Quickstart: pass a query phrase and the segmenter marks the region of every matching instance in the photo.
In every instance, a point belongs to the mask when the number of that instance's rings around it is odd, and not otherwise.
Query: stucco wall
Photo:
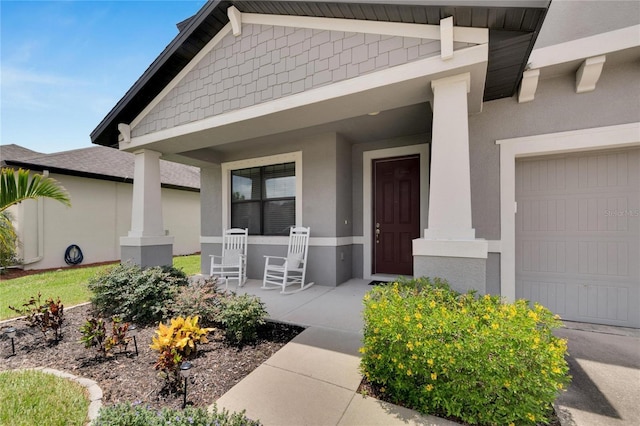
[[[135,137],[298,93],[311,89],[439,54],[440,41],[403,37],[398,37],[346,32],[288,28],[276,26],[246,24],[242,26],[242,34],[237,37],[229,34],[200,61],[132,131],[132,136]],[[467,43],[455,43],[454,48],[467,47]]]
[[[620,1],[606,0],[591,1],[579,0],[552,0],[550,7],[535,45],[535,48],[540,48],[555,44],[586,37],[638,24],[640,23],[640,3],[636,0],[624,0]]]
[[[222,157],[222,162],[228,162],[300,151],[302,152],[302,216],[301,225],[311,227],[312,237],[336,237],[336,219],[337,203],[336,199],[337,175],[337,137],[335,133],[326,133],[309,137],[289,139],[285,138],[276,142],[246,146],[239,144],[237,150],[225,153]],[[204,169],[201,175],[201,188],[203,199],[202,216],[207,222],[202,224],[203,235],[212,236],[220,236],[223,228],[221,221],[222,206],[215,203],[222,203],[221,172]],[[211,225],[210,220],[216,223]]]
[[[131,214],[132,184],[119,183],[62,175],[50,174],[68,190],[73,205],[69,208],[55,201],[47,199],[42,200],[44,217],[43,230],[39,230],[38,225],[37,201],[24,202],[24,210],[19,219],[24,258],[28,260],[42,254],[43,260],[24,266],[28,269],[40,269],[66,266],[64,259],[64,252],[69,245],[76,244],[83,250],[84,264],[121,259],[119,237],[127,235],[130,228]],[[177,255],[194,253],[200,251],[199,238],[199,193],[162,188],[164,225],[175,238],[173,253]],[[43,238],[44,246],[43,254],[38,252],[38,238]]]
[[[302,217],[300,223],[311,228],[311,238],[333,238],[351,235],[352,215],[351,172],[351,143],[335,133],[326,133],[319,135],[297,139],[284,139],[275,143],[255,145],[248,149],[240,145],[237,151],[225,153],[222,162],[228,162],[298,151],[302,151]],[[341,246],[315,246],[310,246],[309,280],[328,285],[336,285],[352,277],[352,268],[351,264],[352,250],[351,245]],[[221,236],[223,228],[230,226],[221,222],[222,202],[222,181],[221,168],[215,167],[201,170],[202,220],[202,236]],[[260,245],[250,244],[248,252],[248,277],[261,279],[264,263],[263,254],[281,255],[286,253],[286,247],[277,245]],[[220,244],[204,243],[202,247],[202,273],[209,273],[209,254],[220,254]]]
[[[613,65],[605,63],[602,75],[595,91],[581,94],[575,94],[575,75],[568,75],[552,79],[540,80],[534,101],[520,104],[515,97],[485,103],[481,114],[469,116],[470,150],[471,164],[472,218],[477,237],[492,240],[500,239],[499,148],[495,140],[627,123],[637,121],[640,114],[640,67],[636,64]]]
[[[201,202],[200,206],[201,228],[201,236],[222,236],[222,176],[221,168],[218,164],[205,168],[201,168],[200,177],[200,192]]]

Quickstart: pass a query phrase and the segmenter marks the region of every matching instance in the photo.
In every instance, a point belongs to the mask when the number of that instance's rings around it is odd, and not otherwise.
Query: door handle
[[[376,244],[379,244],[379,237],[381,232],[380,228],[380,224],[378,223],[376,223],[376,228],[375,232],[376,238]]]

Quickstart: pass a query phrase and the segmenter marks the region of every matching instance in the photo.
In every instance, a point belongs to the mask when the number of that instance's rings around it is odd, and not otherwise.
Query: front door
[[[373,195],[374,201],[373,228],[373,273],[412,276],[413,272],[412,240],[420,237],[420,160],[419,156],[404,157],[373,160]]]

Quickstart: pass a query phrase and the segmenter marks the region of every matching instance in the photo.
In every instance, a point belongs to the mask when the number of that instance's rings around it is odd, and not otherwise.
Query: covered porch
[[[219,4],[209,3],[183,27],[175,40],[92,135],[94,142],[114,145],[137,156],[131,231],[120,240],[122,257],[145,266],[170,263],[172,237],[164,231],[157,167],[160,158],[201,167],[201,235],[202,273],[207,274],[209,255],[219,254],[224,230],[232,227],[249,228],[248,278],[261,278],[264,255],[284,255],[286,226],[311,227],[308,280],[330,288],[354,278],[432,275],[447,278],[455,289],[500,293],[511,299],[512,289],[501,285],[497,276],[487,287],[488,242],[476,236],[472,221],[469,115],[480,114],[484,101],[512,95],[547,6],[533,2],[523,9],[508,5],[489,10],[473,7],[456,10],[428,3],[415,9],[405,5],[388,4],[388,14],[360,14],[363,5],[346,3],[344,8],[279,14],[278,9],[254,10],[244,2]],[[255,187],[245,191],[240,181],[267,186],[268,174],[289,179],[275,196]],[[182,64],[167,65],[178,56]]]

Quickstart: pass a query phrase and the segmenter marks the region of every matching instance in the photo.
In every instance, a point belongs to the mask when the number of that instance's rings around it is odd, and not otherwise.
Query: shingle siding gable
[[[132,131],[132,136],[136,137],[280,98],[402,64],[438,55],[440,50],[440,41],[393,36],[248,24],[242,26],[242,34],[237,37],[229,34],[190,71],[142,120]],[[468,44],[456,43],[455,49],[463,47]]]

